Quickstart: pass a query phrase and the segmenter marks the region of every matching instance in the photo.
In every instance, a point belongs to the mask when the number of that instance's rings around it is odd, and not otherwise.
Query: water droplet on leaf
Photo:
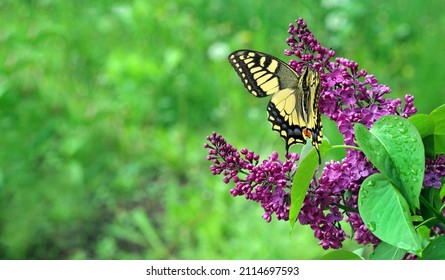
[[[408,129],[405,127],[400,127],[399,130],[400,133],[405,134],[406,133]]]

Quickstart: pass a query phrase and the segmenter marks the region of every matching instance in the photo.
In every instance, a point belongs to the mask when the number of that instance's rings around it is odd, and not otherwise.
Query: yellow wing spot
[[[274,75],[270,74],[265,74],[267,75],[264,75],[258,78],[254,78],[256,79],[258,85],[262,85],[270,80],[270,78]]]
[[[248,64],[252,62],[253,60],[253,58],[247,58],[243,61],[247,64]]]
[[[254,74],[253,73],[253,77],[258,83],[258,79],[267,73],[266,71],[261,71],[259,72],[258,72]]]
[[[276,93],[279,89],[278,85],[275,85],[271,82],[270,82],[266,84],[261,86],[262,90],[266,92],[267,92],[268,96],[269,95]]]
[[[266,59],[265,57],[261,57],[260,62],[259,60],[260,66],[264,68],[265,63]]]
[[[270,90],[276,89],[275,88],[279,87],[278,79],[274,78],[275,79],[270,79],[268,82],[261,86],[263,88],[267,88],[268,92]]]
[[[267,70],[273,73],[274,73],[278,66],[278,62],[275,60],[273,60],[269,66],[268,65]]]
[[[250,71],[252,74],[262,70],[264,69],[261,67],[254,67],[250,69]]]

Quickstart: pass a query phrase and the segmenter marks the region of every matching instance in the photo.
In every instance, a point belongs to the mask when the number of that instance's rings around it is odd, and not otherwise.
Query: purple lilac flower
[[[445,155],[438,155],[435,160],[430,158],[426,158],[426,162],[424,179],[423,184],[424,187],[433,187],[439,189],[442,187],[442,181],[445,176]],[[431,236],[436,236],[445,234],[445,230],[439,226],[435,226],[431,228]],[[441,214],[445,216],[445,209],[443,209]],[[443,198],[441,203],[445,203],[445,198]]]
[[[439,155],[435,160],[429,159],[431,158],[426,158],[426,163],[424,181],[424,186],[426,187],[430,187],[441,188],[442,186],[441,181],[445,175],[445,155]]]
[[[319,112],[336,122],[338,129],[343,136],[345,145],[355,146],[354,123],[360,123],[370,128],[376,120],[385,115],[397,115],[407,118],[416,113],[413,95],[405,95],[403,107],[401,98],[393,99],[384,96],[391,92],[389,87],[379,83],[376,77],[359,68],[356,62],[343,58],[335,58],[335,52],[320,45],[303,20],[298,18],[295,25],[289,24],[287,43],[291,49],[285,51],[286,56],[296,56],[299,60],[291,60],[289,65],[300,73],[303,67],[309,65],[319,71],[322,87],[319,102]],[[378,172],[360,151],[347,149],[345,158],[340,161],[331,161],[326,163],[318,181],[314,179],[300,211],[298,220],[301,224],[310,226],[314,231],[314,236],[320,240],[319,244],[325,249],[340,248],[347,235],[340,225],[340,221],[344,220],[350,224],[353,230],[353,238],[360,244],[369,244],[377,245],[380,241],[364,224],[357,210],[359,188],[367,177]],[[276,151],[259,165],[259,156],[244,148],[240,153],[219,135],[214,133],[206,139],[211,143],[204,146],[209,149],[208,160],[213,161],[211,168],[212,174],[223,174],[225,183],[232,181],[237,185],[230,191],[233,196],[245,195],[246,199],[260,202],[265,211],[263,218],[269,222],[274,212],[278,220],[288,220],[292,177],[298,167],[296,163],[299,157],[296,153],[288,155],[285,162],[280,161]],[[440,156],[434,161],[427,158],[424,186],[441,187],[440,182],[445,173],[445,156]]]
[[[343,58],[336,58],[334,62],[330,60],[335,56],[335,52],[320,45],[302,19],[298,19],[295,25],[291,24],[288,31],[290,35],[287,40],[291,50],[286,50],[285,55],[295,55],[300,61],[292,60],[289,64],[298,72],[304,64],[309,64],[321,72],[322,89],[319,104],[320,112],[336,122],[338,129],[343,135],[345,145],[356,145],[353,127],[355,123],[360,123],[370,128],[375,121],[381,117],[390,114],[396,114],[407,118],[416,112],[411,94],[405,96],[405,107],[401,107],[401,100],[383,97],[391,92],[390,88],[385,85],[379,84],[377,79],[363,70],[359,70],[359,66],[356,62]],[[347,150],[346,157],[340,162],[332,162],[326,163],[321,176],[315,188],[315,201],[307,196],[298,218],[301,224],[309,224],[315,231],[315,236],[321,240],[319,244],[326,248],[340,248],[340,244],[331,241],[333,235],[337,237],[339,242],[343,241],[345,237],[344,231],[329,220],[330,215],[334,214],[332,207],[327,207],[333,203],[345,205],[351,209],[357,209],[358,193],[361,183],[369,176],[377,171],[361,152],[354,150]],[[354,239],[361,244],[371,243],[375,245],[380,242],[366,227],[357,212],[344,212],[346,216],[345,220],[351,224],[354,232]],[[314,215],[314,208],[320,210]],[[345,193],[350,193],[346,198]]]
[[[282,162],[279,158],[278,153],[274,152],[268,159],[259,164],[259,156],[252,151],[243,148],[240,153],[221,136],[213,132],[212,135],[207,137],[208,143],[204,144],[204,147],[209,149],[207,160],[214,161],[210,168],[213,175],[223,174],[225,184],[231,181],[236,184],[235,188],[231,189],[230,193],[234,196],[240,196],[244,195],[246,199],[260,202],[265,211],[263,217],[266,221],[270,222],[274,212],[278,220],[288,220],[289,215],[290,197],[291,181],[297,167],[295,163],[299,158],[299,155],[295,153],[288,154],[286,161]]]

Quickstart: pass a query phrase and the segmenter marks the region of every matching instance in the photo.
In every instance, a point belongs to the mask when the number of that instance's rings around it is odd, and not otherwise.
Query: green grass
[[[394,98],[410,93],[414,95],[420,112],[427,112],[445,102],[440,67],[445,61],[442,49],[444,25],[442,1],[416,2],[406,5],[405,1],[382,2],[378,5],[371,1],[330,6],[313,1],[309,2],[285,1],[275,3],[256,1],[136,1],[3,1],[0,5],[0,58],[2,62],[0,76],[0,259],[314,259],[324,254],[308,227],[300,227],[289,235],[289,224],[275,221],[269,224],[262,220],[259,206],[229,195],[230,186],[211,176],[203,147],[205,136],[216,130],[238,147],[247,147],[267,156],[273,149],[283,152],[284,144],[266,120],[264,100],[255,99],[246,92],[226,59],[228,52],[240,48],[253,48],[283,57],[288,24],[299,17],[305,18],[310,28],[324,45],[335,49],[338,55],[354,60],[392,88]],[[324,134],[336,142],[335,125],[327,125]]]

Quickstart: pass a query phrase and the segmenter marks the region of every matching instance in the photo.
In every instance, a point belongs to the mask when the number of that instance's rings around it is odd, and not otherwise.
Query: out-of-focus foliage
[[[333,47],[337,54],[354,60],[393,89],[393,98],[409,93],[414,95],[420,112],[426,113],[445,102],[444,81],[441,76],[445,58],[443,54],[445,19],[441,14],[445,6],[441,1],[416,1],[407,6],[405,1],[327,1],[280,1],[151,1],[5,1],[0,3],[0,259],[280,259],[317,258],[323,253],[307,228],[297,228],[289,238],[289,225],[282,222],[265,223],[261,218],[261,209],[240,199],[233,199],[228,192],[231,187],[211,176],[202,146],[206,136],[214,130],[224,134],[232,143],[266,154],[273,150],[284,151],[282,140],[271,130],[265,114],[266,103],[249,96],[226,60],[228,52],[241,48],[251,48],[267,52],[283,58],[288,23],[302,16],[322,44]],[[335,142],[335,128],[326,121],[324,134]]]

